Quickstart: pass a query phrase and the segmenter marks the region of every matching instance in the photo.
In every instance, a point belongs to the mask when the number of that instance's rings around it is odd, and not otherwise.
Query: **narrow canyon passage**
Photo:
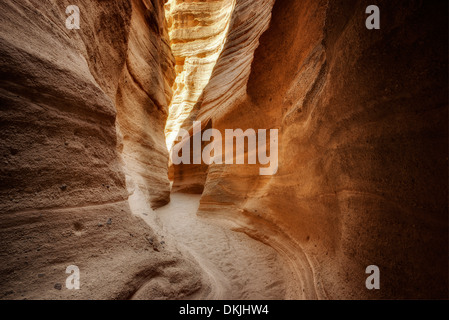
[[[442,299],[448,298],[448,120],[447,33],[447,1],[378,0],[381,29],[369,28],[371,2],[360,0],[191,0],[28,1],[12,0],[0,2],[0,160],[0,299]],[[80,287],[67,286],[68,270],[79,270]],[[377,286],[366,285],[371,266],[377,269]],[[272,165],[276,169],[265,175],[259,170]]]
[[[181,250],[182,254],[197,263],[203,272],[202,277],[204,285],[199,291],[189,298],[196,299],[283,299],[285,295],[285,287],[283,263],[274,249],[239,232],[232,231],[221,225],[218,220],[210,221],[196,215],[199,204],[200,195],[193,195],[178,193],[172,193],[170,204],[155,210],[155,221],[162,228],[164,235],[164,241],[169,247],[174,246]],[[141,215],[153,227],[152,217]]]
[[[143,217],[152,229],[156,224],[164,235],[168,247],[175,251],[180,250],[182,255],[197,264],[201,273],[202,285],[199,291],[189,297],[194,299],[284,299],[286,294],[285,283],[286,268],[276,250],[250,237],[244,233],[233,231],[222,220],[212,217],[204,218],[197,216],[201,195],[177,193],[172,190],[169,203],[153,212],[155,217]],[[172,87],[173,93],[165,129],[166,143],[169,151],[174,144],[179,130],[184,126],[188,128],[196,113],[195,106],[209,81],[216,62],[221,53],[226,41],[232,13],[235,7],[235,1],[197,2],[188,3],[173,1],[168,1],[165,6],[171,48],[176,62],[175,68],[176,78]],[[130,205],[135,213],[149,211],[145,206],[144,196],[130,197]]]

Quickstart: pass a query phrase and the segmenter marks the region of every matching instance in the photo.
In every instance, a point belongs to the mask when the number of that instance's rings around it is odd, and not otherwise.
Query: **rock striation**
[[[172,51],[176,60],[176,80],[173,87],[173,97],[169,109],[169,114],[166,125],[166,139],[167,149],[171,149],[180,128],[187,128],[192,124],[191,120],[197,110],[195,107],[205,87],[208,83],[212,72],[224,46],[230,23],[231,14],[234,10],[235,0],[205,1],[183,1],[169,0],[165,5]]]
[[[169,47],[162,1],[128,1],[77,1],[80,11],[80,29],[69,30],[65,26],[67,1],[7,1],[0,4],[1,79],[0,102],[1,135],[0,150],[2,156],[0,200],[0,297],[6,299],[50,299],[173,298],[185,297],[200,289],[202,281],[194,264],[183,258],[176,251],[164,248],[158,228],[150,228],[139,218],[132,216],[127,193],[137,190],[155,207],[169,201],[169,183],[167,173],[168,152],[165,147],[164,130],[174,77],[174,60]],[[66,267],[75,264],[80,270],[81,290],[66,290]],[[142,292],[141,288],[146,285],[154,289]]]
[[[141,1],[134,1],[133,5],[125,63],[118,82],[118,88],[115,98],[117,113],[117,128],[120,136],[119,150],[125,165],[126,183],[130,194],[139,195],[154,208],[162,206],[169,202],[170,196],[170,184],[167,173],[168,163],[168,154],[165,143],[164,128],[168,113],[168,106],[172,97],[171,87],[175,78],[174,66],[175,62],[169,44],[163,2]]]
[[[212,164],[201,172],[193,166],[174,166],[174,185],[188,189],[192,181],[204,181],[199,212],[204,216],[215,216],[240,224],[237,229],[276,248],[292,270],[292,285],[287,291],[287,297],[331,298],[447,298],[447,233],[447,42],[444,36],[446,3],[433,4],[379,1],[382,17],[381,30],[368,30],[365,26],[367,1],[277,1],[271,12],[272,17],[268,30],[262,34],[265,27],[245,29],[252,23],[266,19],[267,26],[271,8],[245,11],[245,2],[237,0],[226,43],[203,93],[194,119],[218,129],[279,129],[279,169],[274,176],[259,176],[258,165],[238,165]],[[365,268],[376,264],[381,270],[381,290],[367,290]]]

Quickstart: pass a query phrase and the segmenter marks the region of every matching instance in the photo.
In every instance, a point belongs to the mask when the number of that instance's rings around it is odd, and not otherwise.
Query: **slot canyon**
[[[84,0],[62,1],[12,0],[0,3],[1,88],[0,93],[0,215],[0,299],[235,299],[239,300],[356,299],[448,299],[448,84],[447,1],[283,0]],[[183,130],[193,139],[195,121],[206,129],[227,130],[277,130],[277,165],[272,175],[260,175],[261,163],[174,163],[172,150],[184,143],[178,134]],[[365,8],[374,4],[380,8],[380,29],[367,29]],[[380,269],[380,290],[368,290],[366,268],[372,264]],[[66,289],[67,266],[79,267],[80,290]],[[66,28],[67,6],[79,6],[80,28]],[[245,148],[245,161],[251,157]]]

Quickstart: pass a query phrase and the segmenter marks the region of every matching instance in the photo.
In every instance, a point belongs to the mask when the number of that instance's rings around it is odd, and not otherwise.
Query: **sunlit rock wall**
[[[222,51],[225,42],[229,27],[231,15],[234,9],[235,0],[207,1],[189,1],[169,0],[166,5],[166,11],[171,47],[176,60],[176,80],[173,87],[173,98],[169,110],[169,115],[166,126],[167,148],[171,149],[180,128],[191,126],[191,120],[198,111],[195,107],[205,87],[208,83],[215,64]]]

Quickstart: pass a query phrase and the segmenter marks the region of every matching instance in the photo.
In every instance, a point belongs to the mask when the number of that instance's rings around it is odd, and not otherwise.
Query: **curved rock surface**
[[[164,128],[168,113],[168,106],[172,97],[171,87],[175,78],[174,65],[174,59],[170,49],[163,6],[163,2],[143,1],[134,1],[130,27],[127,52],[115,99],[117,111],[117,126],[121,139],[119,143],[119,150],[124,161],[127,185],[130,194],[139,193],[149,202],[153,208],[159,207],[169,202],[170,196],[170,184],[167,173],[168,163],[168,154],[165,143]]]
[[[166,3],[166,9],[171,47],[176,60],[176,80],[173,87],[174,92],[166,125],[166,139],[167,149],[171,149],[180,128],[188,127],[192,124],[191,120],[196,111],[195,106],[209,80],[217,60],[221,53],[226,39],[230,23],[230,18],[235,6],[235,0],[205,1],[181,1],[171,0]]]
[[[182,124],[176,127],[179,131],[181,127],[191,132],[193,121],[198,120],[202,121],[203,129],[211,127],[208,121],[213,113],[224,112],[240,98],[246,94],[246,83],[249,76],[254,52],[258,45],[259,37],[268,27],[274,0],[260,0],[255,11],[252,1],[236,0],[230,19],[225,41],[220,55],[212,67],[210,78],[203,90],[195,101],[196,107],[192,109],[183,107],[184,112],[188,112]],[[201,193],[206,177],[207,166],[201,165],[181,165],[174,166],[173,175],[173,190],[182,192]],[[192,49],[186,43],[186,50]],[[169,118],[167,125],[171,122]],[[170,131],[165,131],[170,135]]]
[[[441,31],[444,27],[445,3],[413,5],[406,1],[395,2],[379,1],[377,5],[382,9],[382,25],[379,31],[368,31],[365,26],[366,1],[278,1],[274,6],[269,29],[262,35],[253,59],[251,50],[245,53],[246,40],[253,32],[241,33],[232,22],[227,41],[205,90],[195,120],[201,120],[203,127],[208,123],[223,133],[225,129],[279,129],[279,169],[274,176],[259,176],[258,165],[232,165],[212,164],[201,172],[193,166],[174,166],[174,184],[188,189],[194,175],[203,175],[204,189],[199,210],[203,216],[220,216],[241,225],[241,230],[278,249],[306,289],[305,297],[315,298],[447,298],[447,173],[447,132],[447,44]],[[367,290],[365,286],[367,265],[378,265],[381,270],[381,290]],[[253,21],[239,18],[239,5],[245,1],[237,1],[231,21]],[[286,290],[289,297],[301,297],[294,285]],[[234,71],[240,61],[243,72]]]
[[[1,136],[0,148],[3,160],[0,172],[0,222],[0,297],[8,299],[63,299],[72,298],[91,299],[130,298],[144,285],[156,277],[166,284],[146,293],[145,298],[176,298],[188,296],[201,288],[200,272],[193,263],[182,258],[179,253],[164,248],[159,231],[149,227],[139,218],[133,217],[128,202],[128,191],[138,190],[156,206],[169,200],[169,183],[167,175],[168,152],[165,148],[164,127],[171,95],[170,86],[174,79],[174,63],[168,44],[162,1],[137,1],[77,1],[81,15],[80,30],[69,30],[65,28],[67,2],[39,1],[7,1],[0,4],[1,98]],[[81,290],[65,289],[66,269],[71,264],[80,268]],[[142,164],[155,164],[149,169],[141,170]],[[128,184],[135,177],[141,178],[133,185]],[[126,182],[124,171],[132,178]]]

